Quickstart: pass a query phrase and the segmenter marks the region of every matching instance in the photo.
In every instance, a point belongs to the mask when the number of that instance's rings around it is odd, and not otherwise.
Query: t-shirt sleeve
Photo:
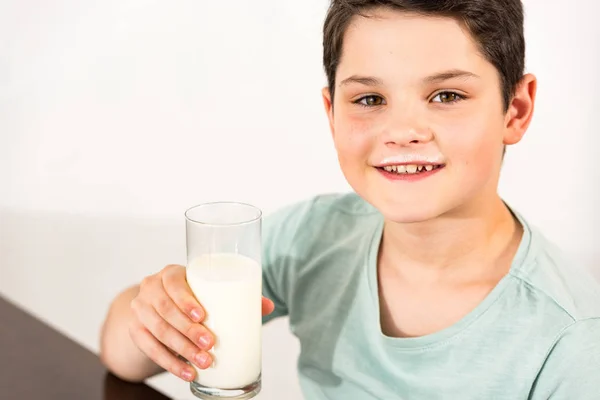
[[[275,311],[267,316],[263,317],[263,324],[276,318],[288,315],[288,301],[295,270],[301,261],[297,255],[304,252],[297,247],[301,246],[295,239],[313,204],[314,200],[294,204],[281,209],[263,218],[262,237],[262,243],[263,295],[273,301],[275,305]]]
[[[530,398],[532,400],[600,400],[600,317],[579,321],[568,327],[551,350],[535,382]]]

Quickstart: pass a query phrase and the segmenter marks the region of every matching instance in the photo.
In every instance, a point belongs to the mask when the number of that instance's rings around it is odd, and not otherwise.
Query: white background
[[[200,1],[80,0],[0,0],[0,292],[94,351],[98,350],[98,330],[110,301],[123,288],[169,263],[184,263],[183,210],[191,205],[208,200],[240,200],[255,204],[268,213],[281,206],[320,193],[348,190],[337,164],[319,94],[326,81],[321,66],[321,31],[327,0]],[[507,154],[501,185],[502,196],[572,255],[598,272],[598,215],[594,206],[600,201],[597,126],[600,103],[600,26],[595,19],[600,9],[596,0],[527,0],[528,69],[539,77],[539,94],[535,118],[525,140]],[[300,399],[294,366],[298,347],[284,320],[265,327],[264,391],[260,399]],[[151,380],[152,384],[174,397],[191,399],[186,385],[167,375]]]

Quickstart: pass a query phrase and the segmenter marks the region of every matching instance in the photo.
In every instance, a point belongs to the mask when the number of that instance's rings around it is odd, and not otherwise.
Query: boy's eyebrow
[[[367,86],[382,86],[383,82],[379,79],[374,77],[366,76],[353,75],[348,78],[344,79],[340,84],[339,87],[344,86],[353,83],[358,83]]]
[[[471,72],[461,70],[457,69],[445,71],[431,75],[422,80],[426,83],[439,83],[448,80],[458,78],[466,78],[464,79],[473,78],[480,78],[479,76]]]
[[[479,76],[471,72],[457,69],[453,69],[433,74],[424,78],[422,81],[429,84],[434,83],[439,83],[451,79],[462,78],[466,79],[471,78],[480,78]],[[340,87],[354,83],[361,84],[367,86],[383,86],[383,82],[379,78],[368,76],[353,75],[340,82]]]

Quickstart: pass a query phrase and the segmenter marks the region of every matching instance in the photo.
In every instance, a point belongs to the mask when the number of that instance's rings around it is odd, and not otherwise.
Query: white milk
[[[206,370],[197,369],[196,382],[204,386],[223,389],[232,389],[244,387],[256,381],[261,372],[261,350],[262,309],[261,300],[262,282],[261,267],[256,261],[243,256],[232,254],[214,254],[193,259],[186,270],[188,284],[207,314],[204,324],[215,335],[216,343],[211,352],[215,363]]]

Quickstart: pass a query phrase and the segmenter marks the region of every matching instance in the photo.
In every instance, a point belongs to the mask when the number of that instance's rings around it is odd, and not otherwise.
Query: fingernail
[[[196,361],[200,367],[207,368],[210,364],[210,357],[205,353],[200,353],[195,357]]]
[[[197,309],[193,309],[191,312],[191,316],[194,321],[196,322],[200,322],[202,317],[201,311]]]
[[[210,338],[209,338],[206,336],[203,335],[199,337],[199,343],[204,349],[208,349],[211,343],[210,342]]]
[[[189,370],[185,369],[182,373],[182,377],[187,381],[191,381],[193,378],[193,373]]]

